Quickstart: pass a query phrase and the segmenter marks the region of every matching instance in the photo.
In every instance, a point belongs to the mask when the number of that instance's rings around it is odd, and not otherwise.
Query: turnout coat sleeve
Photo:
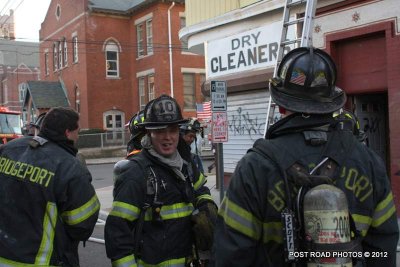
[[[399,231],[396,212],[390,181],[385,170],[385,165],[382,159],[373,152],[369,151],[372,160],[371,164],[374,178],[373,183],[374,193],[373,191],[374,206],[375,208],[371,218],[361,216],[357,216],[355,219],[358,224],[362,225],[368,221],[369,223],[369,227],[365,236],[363,239],[362,244],[364,252],[368,251],[370,253],[370,257],[366,257],[365,259],[367,266],[377,267],[382,266],[396,266],[396,251],[399,235]]]
[[[135,244],[134,229],[140,214],[146,195],[145,180],[145,175],[143,171],[136,162],[127,160],[122,160],[115,165],[114,170],[114,179],[115,177],[113,207],[107,219],[105,227],[105,241],[107,257],[111,259],[113,266],[118,266],[123,263],[135,264],[134,248]]]
[[[92,179],[91,175],[86,166],[83,166],[78,160],[74,158],[72,165],[64,165],[70,169],[68,170],[59,169],[62,174],[64,171],[71,172],[71,179],[68,180],[60,199],[60,209],[61,217],[64,223],[66,231],[73,240],[85,241],[90,237],[92,233],[97,220],[100,208],[100,203],[93,187],[91,183]]]
[[[267,259],[263,251],[262,238],[264,213],[267,188],[265,186],[266,183],[260,183],[257,177],[268,179],[268,173],[270,173],[273,166],[267,163],[255,153],[248,153],[239,162],[232,177],[231,182],[220,207],[215,234],[214,243],[214,247],[216,262],[216,266],[271,266],[266,263]]]

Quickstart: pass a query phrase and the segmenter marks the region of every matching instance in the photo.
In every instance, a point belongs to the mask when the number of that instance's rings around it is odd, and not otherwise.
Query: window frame
[[[65,37],[63,39],[63,61],[64,67],[68,65],[68,52],[67,41]]]
[[[145,80],[145,76],[141,76],[139,77],[138,78],[138,83],[139,105],[140,110],[143,110],[145,107],[147,102],[146,99]]]
[[[137,57],[140,58],[144,56],[145,56],[144,51],[144,41],[143,37],[144,33],[143,28],[143,23],[136,25],[136,29],[137,45]]]
[[[109,78],[118,78],[120,77],[119,66],[119,47],[117,43],[113,41],[109,41],[105,46],[105,55],[106,73],[106,77]],[[115,53],[115,59],[109,59],[110,53]],[[115,69],[111,70],[108,68],[114,65],[109,63],[115,63]],[[115,74],[110,74],[113,73]]]
[[[54,42],[56,43],[53,43],[53,71],[57,71],[58,69],[58,42]]]
[[[191,110],[196,109],[196,74],[194,73],[183,73],[183,95],[184,103],[183,108],[186,110],[190,109]],[[187,83],[189,81],[185,80],[185,77],[191,77],[191,86],[189,87]],[[187,97],[190,97],[191,99],[192,105],[190,106],[187,105]],[[190,94],[187,93],[187,88],[191,88],[191,90]]]
[[[73,52],[73,63],[77,63],[79,59],[78,52],[78,38],[79,37],[75,36],[72,38]]]
[[[151,55],[154,53],[153,40],[153,32],[152,18],[151,18],[147,20],[146,21],[146,41],[147,55]]]

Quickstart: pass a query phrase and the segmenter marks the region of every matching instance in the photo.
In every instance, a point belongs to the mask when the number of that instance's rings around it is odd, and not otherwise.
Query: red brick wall
[[[390,168],[388,172],[390,176],[392,184],[392,188],[398,213],[400,216],[400,121],[398,115],[400,111],[400,37],[395,28],[395,21],[383,22],[352,30],[331,34],[326,37],[327,46],[327,50],[339,63],[340,67],[346,69],[339,74],[345,77],[340,78],[338,85],[343,88],[346,92],[355,93],[373,93],[379,91],[387,91],[388,95],[389,149]],[[335,47],[336,43],[353,37],[354,42],[360,39],[359,48],[365,57],[355,57],[345,60],[346,64],[340,61],[340,57]],[[354,79],[355,72],[365,74]],[[367,90],[359,91],[360,83]]]
[[[50,75],[46,76],[42,73],[42,80],[56,81],[61,77],[67,88],[71,106],[75,108],[75,87],[79,87],[81,110],[81,128],[103,128],[103,112],[114,109],[125,112],[126,121],[139,109],[137,73],[154,67],[155,93],[157,97],[163,93],[170,94],[170,77],[168,39],[168,26],[167,11],[171,4],[160,1],[138,11],[131,17],[127,17],[88,13],[78,18],[77,17],[84,12],[85,7],[82,1],[76,0],[52,0],[40,33],[42,39],[48,37],[49,41],[41,42],[41,67],[44,71],[44,48],[49,50]],[[171,11],[173,58],[174,96],[183,107],[183,82],[181,68],[204,68],[204,57],[196,55],[186,55],[176,48],[181,45],[178,35],[180,28],[179,12],[184,12],[184,5],[176,4]],[[137,45],[135,20],[153,12],[153,33],[154,55],[137,59]],[[68,52],[68,66],[61,71],[53,72],[53,57],[52,46],[54,41],[60,40],[65,36],[69,42],[71,41],[73,32],[77,33],[79,44],[79,64],[72,64],[72,44],[69,43]],[[106,79],[106,73],[104,43],[110,37],[120,44],[119,65],[120,79]],[[202,102],[201,96],[199,75],[197,75],[198,87],[196,91],[197,102]],[[59,21],[55,15],[57,3],[61,5],[61,16]],[[184,116],[195,116],[195,111],[185,112]]]

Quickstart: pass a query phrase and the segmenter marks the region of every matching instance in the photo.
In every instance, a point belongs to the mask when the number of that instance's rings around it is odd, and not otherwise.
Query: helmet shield
[[[147,104],[144,111],[145,117],[144,122],[138,125],[143,125],[147,129],[153,130],[154,129],[162,129],[166,128],[170,125],[177,124],[181,124],[187,122],[187,120],[184,120],[182,116],[181,110],[178,104],[175,99],[167,95],[161,95],[160,97],[155,99]]]
[[[271,95],[275,103],[283,107],[288,110],[296,112],[322,114],[331,113],[339,109],[345,104],[346,98],[345,94],[342,89],[336,87],[336,68],[334,63],[328,54],[319,49],[302,47],[293,50],[283,57],[278,69],[278,76],[270,80],[270,87]]]

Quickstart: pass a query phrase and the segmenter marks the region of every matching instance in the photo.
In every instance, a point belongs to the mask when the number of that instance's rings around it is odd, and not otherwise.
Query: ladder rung
[[[301,5],[306,3],[308,1],[306,0],[296,0],[298,1],[293,1],[286,4],[286,7],[289,8]]]
[[[281,44],[279,45],[284,46],[297,43],[301,42],[301,38],[297,38],[299,39],[289,40],[288,40],[281,42]]]
[[[300,22],[304,22],[304,17],[290,21],[286,22],[282,25],[287,26],[288,26],[300,23]]]

